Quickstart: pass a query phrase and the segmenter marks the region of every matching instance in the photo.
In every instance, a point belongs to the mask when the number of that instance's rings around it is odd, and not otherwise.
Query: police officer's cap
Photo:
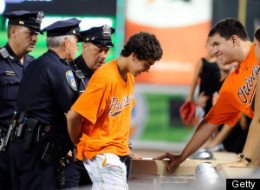
[[[47,37],[52,37],[68,35],[76,35],[74,36],[79,37],[80,34],[79,33],[80,28],[79,27],[79,23],[82,21],[75,18],[71,18],[71,19],[57,21],[42,30],[47,32]]]
[[[111,36],[115,31],[115,29],[106,25],[102,25],[104,26],[97,27],[93,27],[88,30],[80,32],[81,36],[81,40],[80,41],[86,42],[90,42],[98,46],[109,47],[114,47],[114,45],[112,42]]]
[[[41,11],[32,12],[21,10],[19,11],[15,11],[3,14],[4,16],[5,17],[9,19],[8,25],[18,25],[22,26],[27,27],[31,30],[37,33],[41,32],[40,25],[41,27],[42,20],[44,16],[44,13]]]

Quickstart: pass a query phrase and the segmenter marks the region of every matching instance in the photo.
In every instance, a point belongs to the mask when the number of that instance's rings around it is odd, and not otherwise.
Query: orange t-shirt
[[[232,126],[234,126],[237,120],[240,118],[241,112],[248,116],[252,118],[254,114],[252,107],[252,103],[255,93],[256,88],[257,74],[259,70],[259,66],[257,63],[257,59],[254,51],[255,45],[253,44],[250,49],[249,53],[246,58],[226,79],[219,93],[219,97],[216,103],[212,108],[208,114],[206,115],[205,119],[208,123],[215,124],[226,124]]]
[[[114,60],[100,67],[93,75],[90,80],[86,89],[74,104],[71,109],[75,111],[84,117],[82,129],[82,136],[78,145],[77,146],[77,158],[81,161],[84,157],[90,159],[99,154],[112,153],[121,156],[129,154],[128,141],[130,126],[131,113],[135,103],[134,94],[134,76],[127,72],[127,83],[122,79],[118,69],[116,60]]]

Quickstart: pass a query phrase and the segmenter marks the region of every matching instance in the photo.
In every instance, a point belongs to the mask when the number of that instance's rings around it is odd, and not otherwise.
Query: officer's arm
[[[74,145],[78,144],[80,136],[81,136],[82,130],[82,123],[83,117],[79,114],[73,110],[71,110],[66,114],[67,118],[68,132],[72,141]]]

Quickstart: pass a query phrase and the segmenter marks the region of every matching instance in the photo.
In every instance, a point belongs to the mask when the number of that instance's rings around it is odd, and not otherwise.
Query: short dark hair
[[[241,22],[234,18],[227,18],[222,20],[215,25],[213,26],[208,35],[208,37],[212,37],[213,35],[218,34],[222,37],[226,39],[230,39],[233,35],[237,35],[238,37],[244,41],[249,40],[249,38],[245,28],[242,24]]]
[[[260,43],[260,27],[255,31],[254,36]]]
[[[137,56],[137,59],[142,60],[146,60],[150,59],[156,61],[160,60],[162,56],[163,52],[160,44],[158,40],[155,35],[147,33],[148,32],[139,32],[141,33],[134,34],[134,35],[130,37],[128,41],[124,47],[121,52],[121,56],[127,57],[133,53]]]
[[[16,25],[10,25],[10,23],[7,27],[7,36],[9,40],[11,36],[11,29],[14,28],[19,28],[24,26]]]

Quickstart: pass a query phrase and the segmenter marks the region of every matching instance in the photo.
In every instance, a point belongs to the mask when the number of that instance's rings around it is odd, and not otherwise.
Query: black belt
[[[34,133],[33,136],[34,136],[36,141],[38,142],[41,141],[42,138],[46,136],[49,131],[50,129],[51,131],[51,125],[40,124],[39,122],[37,125],[37,120],[33,121],[30,119],[28,119],[28,122],[19,124],[20,125],[16,125],[14,129],[15,134],[15,138],[22,139],[27,138],[25,137],[29,134],[27,133]],[[31,127],[32,126],[34,127]]]
[[[117,156],[119,157],[121,162],[122,162],[126,165],[127,175],[127,179],[130,179],[131,178],[131,174],[132,160],[130,156],[128,155],[124,156]]]

